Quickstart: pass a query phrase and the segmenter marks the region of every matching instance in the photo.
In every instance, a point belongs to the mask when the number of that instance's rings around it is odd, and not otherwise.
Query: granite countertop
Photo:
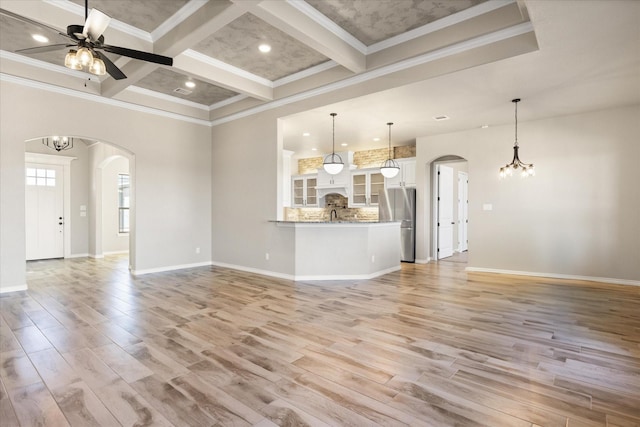
[[[381,221],[375,220],[371,221],[361,220],[335,220],[331,221],[327,220],[321,221],[317,220],[311,221],[304,221],[296,220],[298,221],[286,220],[270,220],[270,222],[282,223],[287,224],[369,224],[392,223],[398,223],[401,221]]]

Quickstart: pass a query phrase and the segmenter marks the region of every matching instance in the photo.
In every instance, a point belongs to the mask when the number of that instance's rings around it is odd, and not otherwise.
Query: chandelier
[[[392,178],[396,176],[399,172],[400,168],[398,163],[392,158],[391,149],[391,127],[394,123],[390,122],[386,124],[389,126],[389,138],[388,159],[384,161],[380,169],[381,174],[386,178]]]
[[[64,136],[64,137],[54,136],[52,137],[42,138],[42,143],[48,147],[54,149],[59,152],[63,150],[67,150],[73,148],[73,138]]]
[[[534,164],[529,164],[523,163],[519,158],[518,151],[519,149],[517,135],[517,103],[521,101],[521,99],[517,98],[512,100],[515,105],[515,143],[513,148],[514,154],[512,161],[508,164],[500,168],[499,174],[500,178],[508,177],[512,175],[514,171],[521,170],[521,177],[526,177],[535,175]]]
[[[333,175],[337,174],[341,172],[344,166],[341,156],[335,153],[335,117],[338,113],[330,113],[333,119],[333,143],[332,154],[328,155],[324,158],[323,165],[324,170],[329,174]]]

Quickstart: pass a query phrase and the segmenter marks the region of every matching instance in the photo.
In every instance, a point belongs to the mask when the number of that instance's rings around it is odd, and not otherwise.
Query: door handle
[[[454,225],[455,225],[455,222],[452,221],[451,224]]]

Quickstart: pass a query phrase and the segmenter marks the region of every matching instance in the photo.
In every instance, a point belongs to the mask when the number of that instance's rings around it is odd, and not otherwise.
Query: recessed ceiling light
[[[258,47],[261,53],[267,53],[271,51],[271,46],[267,44],[262,44]]]
[[[489,128],[489,125],[485,124],[480,127],[483,129]]]
[[[346,143],[341,143],[341,146],[345,147],[349,145]]]
[[[309,132],[304,132],[302,135],[306,137],[311,135],[310,134]]]
[[[40,34],[33,34],[32,37],[35,41],[42,43],[46,43],[50,40],[46,37]]]
[[[449,118],[448,116],[444,115],[438,115],[433,117],[434,120],[439,121],[448,120]]]
[[[317,151],[317,148],[313,148],[310,150],[314,151]]]
[[[186,87],[191,88],[195,88],[196,85],[195,82],[191,81],[186,81],[185,84]]]
[[[380,141],[380,138],[376,137],[372,139],[374,140],[372,141],[378,142],[376,141]]]

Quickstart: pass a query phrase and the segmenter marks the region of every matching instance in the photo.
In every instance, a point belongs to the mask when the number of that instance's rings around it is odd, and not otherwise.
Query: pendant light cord
[[[392,123],[388,123],[389,129],[389,146],[388,153],[390,160],[391,158],[391,127]]]
[[[333,139],[332,146],[332,162],[335,156],[335,115],[336,117],[337,113],[332,113],[330,114],[332,117],[333,122],[332,133],[332,141]]]
[[[516,148],[518,146],[517,131],[518,123],[517,106],[520,99],[513,99],[515,100],[511,101],[515,103],[515,144]]]

